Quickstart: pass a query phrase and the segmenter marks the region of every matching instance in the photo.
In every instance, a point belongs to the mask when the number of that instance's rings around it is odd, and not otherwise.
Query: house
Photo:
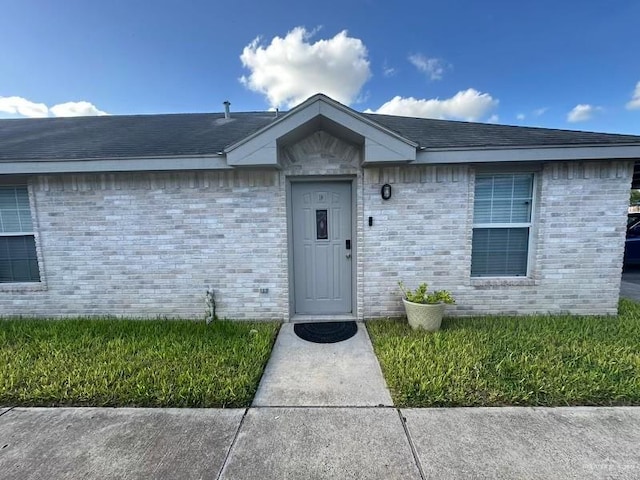
[[[434,288],[451,290],[458,303],[447,311],[452,315],[499,313],[569,312],[577,314],[615,314],[617,310],[629,194],[635,162],[640,159],[640,136],[605,134],[413,118],[359,113],[319,93],[288,112],[152,115],[0,120],[0,314],[48,316],[97,315],[203,317],[205,290],[214,288],[219,316],[238,319],[370,318],[403,315],[397,280],[411,287],[425,280]]]

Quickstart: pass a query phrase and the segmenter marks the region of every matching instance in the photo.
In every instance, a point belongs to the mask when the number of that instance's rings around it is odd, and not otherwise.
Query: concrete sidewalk
[[[432,479],[477,478],[514,479],[637,479],[640,471],[640,408],[459,408],[445,409],[345,408],[295,408],[264,407],[247,409],[114,409],[92,408],[19,408],[7,410],[0,416],[0,476],[3,480],[70,479],[267,479]]]

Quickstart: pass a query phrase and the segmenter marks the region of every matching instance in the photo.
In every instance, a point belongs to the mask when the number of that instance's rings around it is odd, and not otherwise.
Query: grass
[[[269,356],[279,327],[277,323],[252,323],[219,321],[207,326],[204,322],[101,319],[38,320],[8,319],[0,322],[0,406],[123,406],[156,407],[244,407],[250,404]]]
[[[618,317],[581,317],[566,315],[515,317],[491,316],[487,317],[444,319],[442,330],[433,334],[411,330],[405,322],[386,320],[368,322],[367,327],[384,374],[396,405],[404,407],[500,406],[509,405],[547,406],[586,405],[640,405],[640,304],[621,299]]]

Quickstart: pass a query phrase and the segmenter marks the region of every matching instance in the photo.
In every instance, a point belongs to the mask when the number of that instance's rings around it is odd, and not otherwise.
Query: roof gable
[[[284,143],[308,133],[310,129],[325,129],[337,136],[363,146],[363,164],[375,163],[406,162],[415,161],[417,144],[395,132],[371,120],[322,94],[317,94],[267,126],[225,149],[228,165],[233,166],[278,166],[278,148]]]

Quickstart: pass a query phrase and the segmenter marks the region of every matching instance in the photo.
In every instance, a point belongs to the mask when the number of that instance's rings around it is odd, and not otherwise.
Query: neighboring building
[[[458,303],[447,311],[453,315],[496,313],[570,312],[580,314],[616,314],[618,301],[628,203],[634,163],[640,159],[640,137],[423,119],[359,113],[318,94],[287,113],[194,114],[1,120],[0,130],[0,315],[68,316],[73,315],[204,317],[204,294],[209,285],[215,290],[219,317],[296,320],[320,316],[363,319],[403,314],[397,280],[411,287],[425,280],[433,288],[451,290]],[[382,199],[383,185],[390,185],[391,198]]]

